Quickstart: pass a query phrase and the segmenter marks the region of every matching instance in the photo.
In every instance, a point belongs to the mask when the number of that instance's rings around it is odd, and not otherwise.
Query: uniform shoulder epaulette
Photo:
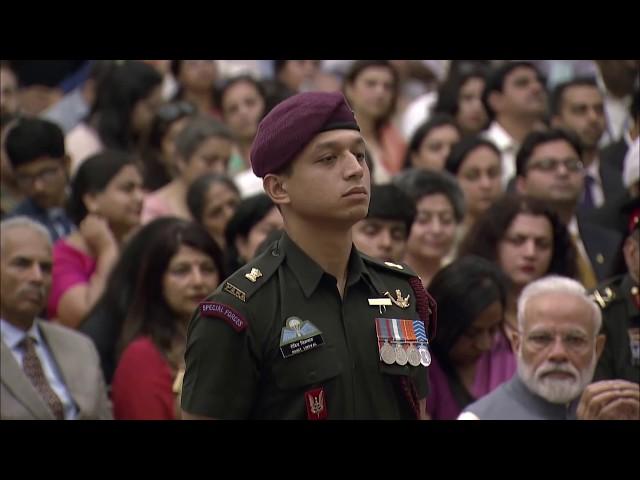
[[[253,260],[235,272],[222,283],[219,290],[236,298],[243,302],[247,302],[258,290],[264,286],[277,270],[284,259],[285,254],[274,245],[274,248],[269,248]]]
[[[405,264],[397,263],[386,261],[382,261],[366,255],[365,254],[361,254],[362,259],[368,264],[372,265],[386,271],[391,271],[409,276],[410,277],[416,277],[418,276],[410,267]]]
[[[602,285],[592,291],[589,296],[602,310],[606,309],[610,305],[618,298],[617,292],[615,286],[616,282],[614,280],[604,285]]]

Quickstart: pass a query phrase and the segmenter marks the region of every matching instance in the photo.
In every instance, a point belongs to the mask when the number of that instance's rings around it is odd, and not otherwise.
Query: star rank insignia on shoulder
[[[263,276],[262,272],[258,269],[256,268],[252,268],[250,272],[246,274],[245,273],[245,277],[254,283],[256,282],[258,278]]]

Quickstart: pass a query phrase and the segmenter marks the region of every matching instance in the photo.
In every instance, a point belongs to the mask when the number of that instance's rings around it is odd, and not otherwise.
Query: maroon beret
[[[325,131],[337,129],[359,129],[353,113],[341,92],[305,92],[291,97],[278,104],[260,123],[253,144],[250,156],[253,172],[259,177],[278,171],[292,161],[317,134]]]

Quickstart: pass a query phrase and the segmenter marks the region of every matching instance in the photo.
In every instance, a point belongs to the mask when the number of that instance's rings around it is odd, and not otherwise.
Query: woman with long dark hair
[[[432,363],[428,370],[430,381],[430,392],[427,398],[427,409],[432,419],[443,420],[455,420],[465,406],[489,392],[484,378],[478,374],[477,364],[480,358],[493,347],[494,339],[502,321],[506,300],[506,294],[503,279],[498,269],[491,263],[479,257],[467,256],[453,262],[436,274],[429,286],[429,293],[437,301],[439,319],[437,335],[431,345],[433,356]]]
[[[202,300],[215,290],[224,276],[222,253],[215,243],[201,227],[193,222],[176,219],[159,219],[165,225],[147,242],[133,286],[133,295],[126,311],[116,348],[119,359],[112,383],[112,398],[115,419],[179,419],[179,405],[178,400],[184,366],[184,354],[188,322]],[[111,277],[110,281],[117,283],[119,279]],[[146,228],[154,228],[153,222]]]
[[[64,140],[71,159],[71,174],[74,174],[82,162],[88,157],[105,149],[114,149],[133,154],[139,154],[156,110],[162,103],[162,77],[154,68],[140,61],[126,61],[122,63],[114,63],[103,72],[97,85],[96,98],[88,118],[69,132]]]
[[[516,310],[520,292],[530,283],[544,276],[553,274],[572,277],[576,274],[575,251],[567,229],[554,212],[542,201],[518,195],[507,195],[498,200],[474,225],[467,234],[460,247],[459,256],[474,255],[485,258],[498,266],[507,279],[507,293],[504,320],[497,334],[493,348],[480,359],[478,368],[483,371],[488,384],[493,388],[511,377],[517,367],[512,346],[513,335],[517,328]]]
[[[519,195],[506,195],[489,208],[468,233],[460,247],[459,256],[477,255],[497,264],[509,281],[507,309],[505,315],[509,329],[517,329],[516,306],[520,291],[531,282],[546,275],[555,274],[571,277],[575,276],[575,250],[572,245],[568,231],[553,211],[543,201]]]

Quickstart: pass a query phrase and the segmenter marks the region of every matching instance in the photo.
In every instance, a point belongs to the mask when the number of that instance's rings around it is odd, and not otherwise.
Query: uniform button
[[[272,250],[271,255],[275,257],[279,256],[279,252],[276,248],[275,250]]]

